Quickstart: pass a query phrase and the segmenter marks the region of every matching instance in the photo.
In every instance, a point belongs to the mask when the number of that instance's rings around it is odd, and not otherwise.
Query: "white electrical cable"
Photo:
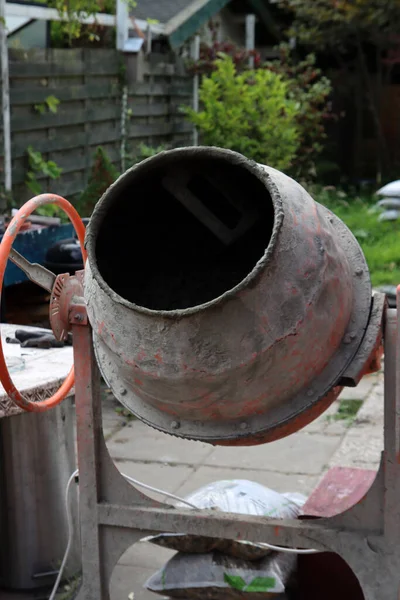
[[[67,515],[68,531],[68,540],[66,549],[55,584],[54,585],[49,600],[54,600],[68,559],[72,544],[73,537],[72,516],[71,505],[69,499],[69,493],[73,480],[79,475],[79,471],[77,469],[70,477],[66,486],[65,501],[65,506]],[[138,486],[186,504],[193,509],[197,509],[197,507],[189,502],[175,495],[143,483],[123,473],[121,473],[125,479]]]
[[[69,493],[73,480],[80,474],[77,469],[70,477],[66,486],[65,499],[65,506],[67,515],[68,533],[68,540],[66,549],[55,584],[54,585],[49,600],[54,600],[68,559],[72,544],[73,536],[73,529],[71,505],[69,498]],[[192,509],[199,510],[197,506],[175,495],[149,485],[143,483],[121,472],[121,474],[126,480],[138,486],[153,492],[175,500],[187,505]],[[294,554],[303,555],[321,552],[314,549],[296,549],[277,546],[267,543],[260,543],[260,545],[270,550],[290,554]]]
[[[67,562],[71,547],[73,538],[73,528],[72,517],[71,504],[69,501],[69,493],[71,485],[75,478],[79,474],[77,469],[70,477],[67,484],[65,494],[65,504],[67,516],[68,532],[68,540],[66,549],[58,574],[57,578],[52,590],[49,600],[54,600],[56,594],[59,586],[66,563]]]
[[[191,508],[197,510],[198,508],[197,506],[175,495],[153,487],[149,485],[143,483],[125,474],[121,473],[125,479],[134,484],[138,486],[148,490],[170,498],[185,504]]]
[[[296,554],[300,555],[313,554],[321,552],[323,552],[315,549],[300,549],[277,546],[267,543],[260,543],[258,544],[272,551],[275,551],[290,554]]]

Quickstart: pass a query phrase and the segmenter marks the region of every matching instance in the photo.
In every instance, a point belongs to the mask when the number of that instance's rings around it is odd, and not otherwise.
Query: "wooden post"
[[[198,112],[199,108],[199,75],[195,73],[193,81],[193,107],[194,111]],[[200,36],[196,35],[193,41],[192,50],[192,57],[194,61],[198,61],[200,57]],[[196,128],[194,128],[193,135],[193,145],[196,146],[198,145],[198,132]]]
[[[246,17],[246,50],[251,51],[255,50],[255,28],[256,18],[254,14],[247,14]],[[249,67],[254,69],[254,57],[249,57]]]
[[[0,0],[0,40],[1,62],[2,103],[2,116],[3,124],[4,146],[4,185],[6,193],[12,192],[12,177],[11,154],[11,140],[10,117],[9,73],[8,47],[7,40],[7,33],[5,19],[5,0]],[[1,208],[5,208],[3,205]]]
[[[117,50],[123,51],[128,38],[129,22],[129,15],[128,4],[126,0],[117,0],[116,7],[116,40]]]
[[[145,51],[146,55],[150,54],[151,53],[152,45],[152,32],[150,23],[149,22],[147,27],[146,34],[146,44]]]

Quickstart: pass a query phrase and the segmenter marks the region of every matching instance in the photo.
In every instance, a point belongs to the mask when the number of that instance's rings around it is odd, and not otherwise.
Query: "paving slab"
[[[198,442],[179,439],[155,430],[141,422],[136,420],[131,422],[110,439],[107,444],[112,457],[120,459],[129,459],[139,461],[148,461],[158,463],[171,464],[184,464],[195,465],[206,459],[209,454],[213,451],[213,446]]]
[[[380,462],[381,453],[383,449],[383,378],[382,378],[373,389],[359,411],[356,418],[344,437],[340,446],[333,455],[328,466],[343,466],[377,470]]]
[[[183,485],[193,473],[193,468],[182,465],[167,465],[154,463],[154,464],[143,463],[124,460],[116,460],[115,464],[121,472],[139,481],[167,492],[173,493]],[[137,488],[150,497],[159,501],[169,501],[165,496],[140,487]]]
[[[354,434],[346,439],[342,447],[335,453],[330,462],[329,467],[334,466],[352,467],[366,469],[377,470],[379,466],[381,453],[383,446],[383,441],[376,437],[366,440],[364,434]]]
[[[175,553],[175,551],[159,547],[147,542],[138,542],[129,548],[120,559],[118,565],[143,567],[143,568],[155,571],[163,566]]]
[[[121,429],[126,426],[126,419],[122,416],[120,416],[117,414],[112,415],[111,411],[108,415],[107,412],[103,417],[102,421],[103,423],[103,432],[106,440],[116,433]]]
[[[373,387],[376,383],[377,379],[376,375],[371,375],[363,378],[356,387],[352,388],[348,387],[344,388],[340,396],[340,399],[345,400],[364,400],[371,391]]]
[[[147,580],[157,569],[145,569],[141,567],[137,567],[122,565],[117,565],[112,576],[110,586],[110,600],[138,600],[155,600],[158,598],[161,600],[162,596],[158,596],[151,592],[143,589],[143,585]]]
[[[204,459],[203,464],[209,466],[214,466],[266,471],[272,471],[289,474],[298,473],[313,475],[318,475],[324,468],[339,445],[341,438],[337,436],[329,436],[321,434],[311,434],[299,432],[280,440],[260,446],[233,448],[221,447],[216,449]]]
[[[343,420],[335,420],[334,416],[338,412],[340,405],[340,400],[337,400],[319,417],[307,426],[301,430],[303,433],[316,434],[314,433],[335,436],[343,436],[346,432],[349,424]]]

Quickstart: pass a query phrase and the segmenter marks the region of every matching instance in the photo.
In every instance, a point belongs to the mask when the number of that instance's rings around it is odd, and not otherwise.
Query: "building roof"
[[[205,23],[222,9],[231,0],[139,0],[136,8],[132,11],[132,15],[139,19],[155,19],[165,26],[164,32],[167,37],[172,48],[176,48],[180,46],[188,39],[196,33]]]
[[[153,19],[165,24],[169,21],[189,5],[192,4],[192,0],[138,0],[137,6],[133,11],[135,17],[139,19]]]

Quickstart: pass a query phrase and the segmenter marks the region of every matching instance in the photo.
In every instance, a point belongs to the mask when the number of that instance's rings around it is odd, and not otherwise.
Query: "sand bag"
[[[203,554],[191,554],[179,553],[167,562],[165,566],[156,573],[146,582],[144,587],[150,591],[161,595],[189,600],[266,600],[270,598],[275,600],[282,599],[296,566],[296,556],[292,554],[272,553],[266,558],[256,561],[246,561],[229,557],[218,552]]]
[[[201,509],[215,510],[227,513],[233,513],[246,515],[265,516],[276,519],[297,518],[307,498],[300,494],[280,494],[258,483],[245,480],[230,480],[213,482],[199,489],[186,497],[187,501]],[[159,546],[180,552],[191,553],[203,553],[218,551],[229,556],[246,560],[257,560],[266,556],[271,552],[266,545],[243,541],[231,540],[194,535],[165,533],[145,538],[141,541],[147,541]],[[183,508],[189,508],[185,504],[177,502],[176,507]]]

